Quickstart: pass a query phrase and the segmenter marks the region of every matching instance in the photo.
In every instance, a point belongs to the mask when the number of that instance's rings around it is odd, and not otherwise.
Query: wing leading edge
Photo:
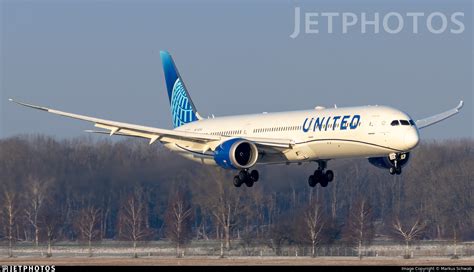
[[[166,138],[181,140],[184,139],[191,139],[194,141],[200,142],[219,141],[221,137],[213,135],[198,133],[163,129],[144,126],[108,120],[76,114],[61,111],[57,110],[16,101],[10,98],[9,100],[20,105],[71,118],[90,122],[94,123],[95,127],[101,128],[107,130],[109,135],[111,136],[115,134],[119,135],[139,137],[149,139],[151,144],[157,140],[168,142]],[[92,133],[97,131],[88,131]],[[97,132],[101,134],[105,132]]]
[[[417,120],[416,123],[417,128],[420,129],[430,126],[446,119],[458,113],[463,106],[463,101],[461,100],[457,107],[449,110],[442,113],[425,118],[426,119]]]
[[[228,136],[221,136],[202,133],[188,132],[184,131],[163,129],[132,124],[114,121],[65,112],[45,107],[30,104],[16,101],[9,98],[10,101],[23,106],[71,118],[90,122],[94,123],[94,126],[106,130],[104,131],[86,130],[86,132],[113,135],[136,137],[148,139],[151,145],[156,141],[171,143],[185,142],[192,143],[198,150],[202,150],[203,153],[210,149],[213,150],[223,142],[231,138]],[[253,142],[260,147],[273,148],[277,150],[288,148],[292,148],[294,142],[286,139],[260,138],[254,137],[241,137]]]

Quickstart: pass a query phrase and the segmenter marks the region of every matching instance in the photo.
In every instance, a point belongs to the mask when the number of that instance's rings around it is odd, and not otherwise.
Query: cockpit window
[[[409,121],[405,120],[400,120],[401,125],[404,125],[409,126],[410,125]]]
[[[398,120],[394,120],[391,122],[391,126],[398,126],[399,125],[399,121]]]
[[[414,121],[410,119],[409,121],[412,126],[415,126],[415,122]]]

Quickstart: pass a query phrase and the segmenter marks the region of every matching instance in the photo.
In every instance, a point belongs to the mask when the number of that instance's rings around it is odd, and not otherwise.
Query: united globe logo
[[[171,100],[171,110],[173,122],[174,127],[178,127],[184,124],[197,120],[197,118],[193,111],[192,106],[187,96],[187,93],[179,77],[174,83],[172,95]]]

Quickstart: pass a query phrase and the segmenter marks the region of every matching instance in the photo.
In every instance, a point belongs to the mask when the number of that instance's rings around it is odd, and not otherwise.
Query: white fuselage
[[[419,139],[418,130],[407,114],[399,110],[385,106],[364,106],[360,107],[334,108],[318,108],[311,110],[256,114],[221,117],[201,120],[186,124],[175,130],[226,136],[230,139],[242,137],[274,138],[291,140],[293,147],[280,152],[263,152],[257,162],[266,164],[275,163],[286,163],[356,157],[371,157],[386,156],[392,153],[401,153],[411,151],[418,143]],[[207,164],[216,164],[211,154],[202,154],[202,150],[193,149],[192,146],[182,146],[177,142],[164,145],[191,159],[197,160]],[[400,123],[400,120],[411,121],[410,125]],[[391,125],[394,120],[398,120],[398,125]]]

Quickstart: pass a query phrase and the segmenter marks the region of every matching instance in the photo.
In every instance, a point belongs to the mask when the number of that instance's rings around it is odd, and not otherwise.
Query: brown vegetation
[[[259,244],[273,248],[276,254],[283,245],[310,248],[319,244],[344,243],[357,246],[360,250],[374,238],[393,235],[394,228],[403,236],[412,219],[422,215],[423,232],[417,233],[417,239],[454,239],[459,242],[474,239],[474,161],[472,140],[461,140],[423,143],[412,152],[411,160],[401,176],[390,176],[387,171],[373,167],[364,159],[330,161],[328,166],[336,172],[335,180],[326,188],[307,186],[307,177],[316,167],[313,163],[300,166],[259,166],[262,179],[251,188],[234,188],[231,179],[233,172],[197,164],[184,159],[156,144],[152,145],[138,140],[129,140],[116,142],[79,139],[58,141],[45,136],[27,136],[0,140],[0,221],[0,239],[11,245],[9,255],[14,255],[14,244],[18,241],[28,241],[34,244],[44,243],[52,248],[55,241],[118,239],[130,241],[136,246],[138,241],[168,239],[175,242],[178,249],[186,245],[187,239],[221,239],[223,256],[228,249]],[[179,228],[178,233],[171,233],[169,228]],[[180,188],[181,194],[173,193],[174,188]],[[243,242],[230,244],[233,239]]]

